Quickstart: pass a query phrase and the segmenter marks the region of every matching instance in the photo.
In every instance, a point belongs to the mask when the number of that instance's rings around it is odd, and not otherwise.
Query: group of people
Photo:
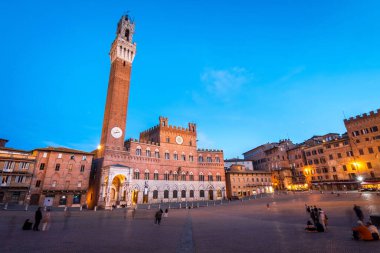
[[[310,218],[307,222],[305,229],[308,232],[323,232],[327,231],[327,224],[328,218],[326,214],[321,208],[317,208],[317,206],[309,206],[305,204],[306,212],[310,214]]]
[[[365,226],[364,221],[364,216],[363,212],[360,207],[361,206],[354,205],[353,209],[358,219],[358,220],[352,229],[353,233],[353,239],[356,240],[361,240],[368,241],[379,240],[380,237],[379,232],[376,226],[375,226],[369,221],[368,221]]]
[[[155,214],[155,224],[156,224],[160,225],[162,217],[163,217],[167,218],[168,216],[168,209],[165,209],[165,213],[162,209],[159,209]]]
[[[42,221],[42,226],[41,230],[44,231],[48,230],[50,226],[51,214],[50,209],[47,209],[44,215],[43,214],[41,210],[41,207],[38,207],[35,213],[34,224],[27,219],[24,223],[22,229],[25,230],[29,230],[33,229],[33,231],[40,231],[40,229],[39,229],[41,221]],[[33,224],[33,228],[32,226]]]

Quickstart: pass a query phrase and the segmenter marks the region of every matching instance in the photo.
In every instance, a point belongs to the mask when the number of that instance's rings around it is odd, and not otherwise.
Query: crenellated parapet
[[[380,109],[375,110],[377,111],[371,111],[368,113],[366,113],[352,117],[349,118],[344,120],[345,125],[359,122],[365,120],[370,120],[374,119],[379,118],[380,114]]]

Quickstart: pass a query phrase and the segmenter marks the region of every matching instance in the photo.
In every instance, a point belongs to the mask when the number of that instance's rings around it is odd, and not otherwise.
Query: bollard
[[[206,203],[207,208],[209,205],[208,200]]]
[[[95,206],[94,209],[95,213],[97,210],[97,206]]]
[[[180,210],[182,207],[180,202],[179,206]]]
[[[6,210],[7,210],[8,206],[8,203],[5,204],[3,209]]]
[[[149,211],[151,209],[151,205],[149,203],[148,208]]]
[[[199,201],[197,204],[197,208],[199,208]]]
[[[82,211],[83,207],[81,205],[80,207],[80,211]]]
[[[67,210],[67,206],[65,206],[64,211],[65,213]],[[46,205],[45,208],[46,210]]]
[[[161,209],[161,205],[159,203],[158,208],[159,209]]]
[[[192,208],[194,208],[193,203],[191,205]]]
[[[171,209],[170,202],[168,208],[169,209]]]
[[[214,207],[216,204],[214,200],[214,202]]]
[[[29,211],[28,210],[29,205],[27,203],[25,206],[25,211]]]

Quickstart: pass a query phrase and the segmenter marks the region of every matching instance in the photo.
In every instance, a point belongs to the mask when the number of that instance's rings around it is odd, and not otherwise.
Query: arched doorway
[[[209,192],[209,200],[214,200],[214,195],[213,197],[214,193],[213,195],[213,190],[211,189],[207,192]]]
[[[136,189],[132,191],[132,195],[131,197],[133,206],[134,205],[136,205],[137,204],[139,191]]]

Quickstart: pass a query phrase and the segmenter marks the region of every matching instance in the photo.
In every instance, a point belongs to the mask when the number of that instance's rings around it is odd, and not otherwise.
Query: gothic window
[[[183,153],[182,152],[181,159],[183,161],[187,160],[186,159],[186,155]]]
[[[198,159],[199,162],[203,162],[204,161],[202,156],[199,156]]]
[[[169,198],[169,191],[168,190],[164,190],[164,197],[165,199]]]
[[[166,171],[165,170],[164,176],[164,180],[168,181],[169,179],[169,173]]]
[[[217,197],[220,198],[222,197],[222,192],[219,188],[217,191]]]
[[[205,158],[207,159],[207,162],[212,162],[212,158],[210,157]]]
[[[192,172],[190,172],[189,179],[190,181],[194,181],[194,176]]]
[[[187,191],[183,190],[181,192],[181,198],[186,198],[186,192]]]
[[[135,170],[134,173],[134,179],[139,180],[140,179],[140,175],[139,170]]]
[[[219,182],[221,181],[221,176],[222,175],[218,174],[216,176],[216,181],[220,181]]]
[[[199,176],[199,181],[204,181],[204,177],[203,173],[200,173]]]
[[[190,198],[194,198],[194,190],[190,190]]]
[[[206,197],[205,196],[204,190],[200,190],[200,197],[202,198]]]
[[[150,177],[149,173],[150,174],[148,170],[145,170],[144,176],[144,180],[149,180],[149,175]]]
[[[184,171],[181,175],[181,181],[186,181],[186,174]]]
[[[155,158],[160,158],[159,153],[159,151],[157,150],[155,150]]]
[[[173,192],[173,198],[177,198],[178,196],[178,192],[179,191],[175,190]]]
[[[178,181],[178,175],[176,171],[173,173],[173,179],[174,181]]]
[[[169,152],[165,152],[165,159],[168,160],[170,159],[170,155]]]
[[[55,171],[59,171],[60,169],[60,164],[56,164],[55,169]]]
[[[158,180],[158,171],[156,171],[158,170],[154,171],[154,180]]]
[[[136,153],[137,156],[141,156],[141,149],[142,148],[138,147],[137,146]]]
[[[218,157],[216,157],[215,160],[215,162],[219,163],[220,162],[220,158]]]
[[[147,157],[151,157],[151,152],[148,148],[146,151],[146,155]]]
[[[176,160],[178,160],[178,154],[176,153],[173,154],[173,159]]]
[[[208,176],[208,181],[213,181],[213,176],[214,175],[210,174]]]
[[[154,190],[153,193],[153,199],[158,199],[158,190]]]

